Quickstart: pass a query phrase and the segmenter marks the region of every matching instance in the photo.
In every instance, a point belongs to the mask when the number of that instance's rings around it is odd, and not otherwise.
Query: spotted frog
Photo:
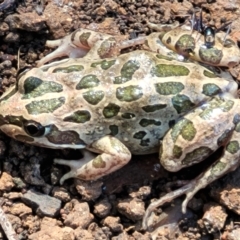
[[[66,148],[81,149],[84,157],[79,161],[55,159],[55,163],[67,165],[72,169],[60,179],[61,184],[67,179],[74,177],[86,180],[95,180],[124,166],[131,158],[131,154],[146,154],[158,152],[161,163],[168,171],[175,171],[190,166],[205,159],[220,147],[224,145],[224,155],[205,172],[179,189],[168,194],[159,200],[151,204],[146,213],[145,222],[150,213],[154,208],[183,194],[187,196],[182,206],[184,213],[188,202],[197,191],[228,172],[235,169],[239,164],[240,144],[240,102],[237,98],[237,84],[230,78],[223,78],[209,69],[194,62],[186,60],[178,61],[176,57],[168,48],[164,48],[163,43],[175,50],[207,64],[233,66],[239,62],[240,55],[237,47],[230,38],[227,46],[221,45],[221,38],[217,33],[214,47],[209,49],[204,46],[204,38],[197,32],[178,27],[163,33],[154,33],[147,36],[132,40],[119,40],[117,37],[84,29],[78,30],[62,40],[48,42],[48,46],[60,46],[57,50],[44,58],[39,63],[39,67],[21,73],[18,77],[16,85],[11,87],[0,99],[0,128],[3,132],[17,140],[31,144],[50,148],[61,149]],[[149,50],[138,50],[122,54],[119,50],[137,44],[142,44]],[[62,55],[77,56],[44,65],[49,61]]]

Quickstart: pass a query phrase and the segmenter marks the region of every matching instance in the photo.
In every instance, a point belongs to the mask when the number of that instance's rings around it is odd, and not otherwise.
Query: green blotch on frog
[[[29,99],[34,98],[45,95],[45,94],[50,93],[54,93],[58,92],[58,93],[63,91],[63,86],[60,84],[53,81],[44,81],[39,78],[35,77],[28,77],[24,82],[23,86],[24,90],[24,95],[23,93],[22,99]]]
[[[142,127],[146,127],[150,125],[160,126],[161,125],[161,121],[159,121],[152,119],[148,119],[145,118],[141,119],[139,123]]]
[[[105,168],[106,166],[106,162],[102,159],[101,155],[99,155],[96,157],[95,158],[92,163],[92,166],[95,168]]]
[[[151,74],[154,76],[161,77],[165,77],[182,76],[188,76],[190,72],[188,68],[180,65],[162,64],[158,64],[151,69]]]
[[[220,161],[216,162],[215,162],[213,166],[211,168],[211,177],[215,175],[215,174],[218,175],[218,173],[222,171],[226,168],[227,164],[227,163]]]
[[[221,136],[217,139],[217,142],[218,146],[222,146],[226,144],[224,143],[227,143],[231,137],[232,135],[233,129],[228,129],[226,130],[225,130]]]
[[[94,68],[98,66],[99,64],[100,66],[103,70],[107,70],[108,69],[115,64],[116,60],[109,60],[109,61],[104,59],[103,61],[97,62],[91,64],[91,67],[95,67]]]
[[[117,105],[113,103],[109,103],[105,108],[104,106],[103,112],[103,116],[106,118],[111,118],[118,115],[119,110],[120,112],[120,107]]]
[[[227,151],[232,154],[234,154],[238,152],[240,147],[239,144],[239,142],[237,141],[231,141],[231,143],[230,141],[226,147],[226,151]]]
[[[131,85],[126,87],[121,87],[117,88],[116,92],[116,96],[118,100],[123,101],[130,102],[135,101],[139,99],[143,96],[143,92],[142,88],[137,85],[135,86]]]
[[[134,132],[133,138],[139,139],[143,139],[147,133],[144,131],[140,131],[135,133]]]
[[[174,157],[178,159],[182,156],[183,150],[180,146],[174,145],[173,149],[173,153]]]
[[[175,48],[177,52],[184,55],[185,56],[187,56],[194,51],[195,47],[195,40],[191,35],[185,34],[181,36],[178,40],[175,45]]]
[[[204,84],[203,87],[203,91],[201,92],[207,96],[213,96],[218,94],[222,92],[220,88],[215,84],[211,83],[207,83],[209,84]]]
[[[187,166],[189,166],[202,161],[204,159],[213,153],[213,150],[207,147],[203,146],[198,148],[197,148],[193,150],[193,151],[186,154],[185,158],[181,161],[182,165]]]
[[[84,89],[91,88],[95,87],[99,85],[100,81],[97,77],[96,75],[90,74],[91,75],[87,75],[83,77],[82,78],[76,86],[76,89],[79,90]]]
[[[129,119],[133,119],[135,116],[135,114],[133,113],[124,113],[120,116],[122,116],[122,118]]]
[[[204,76],[205,76],[209,78],[216,78],[217,76],[212,72],[205,70],[203,72]]]
[[[185,88],[183,84],[179,82],[165,82],[163,83],[156,83],[154,84],[156,92],[160,94],[161,95],[173,95],[179,93]]]
[[[134,60],[130,60],[123,64],[123,66],[120,71],[121,75],[116,77],[115,76],[113,83],[116,84],[121,84],[131,80],[133,75],[135,72],[135,71],[139,69],[140,65],[138,61]]]
[[[101,102],[101,101],[104,97],[104,93],[105,92],[101,91],[90,90],[88,91],[84,93],[83,92],[83,97],[89,104],[96,105]]]
[[[143,110],[148,113],[157,111],[163,109],[167,107],[167,104],[154,104],[152,105],[147,105],[142,107]]]
[[[90,38],[91,32],[86,32],[82,33],[79,37],[79,39],[82,45],[88,47],[89,47],[88,40],[89,36]]]
[[[83,70],[85,68],[81,65],[69,65],[71,66],[63,67],[55,68],[53,71],[53,73],[61,73],[59,72],[63,73],[66,73],[79,72]]]
[[[217,49],[213,47],[214,48],[209,48],[201,47],[199,50],[199,56],[202,62],[209,63],[215,65],[216,65],[220,63],[223,56],[223,55],[222,51]]]
[[[25,106],[29,114],[36,115],[38,115],[44,113],[51,113],[53,112],[65,104],[65,97],[59,97],[61,98],[56,98],[43,100],[37,101],[33,101]]]
[[[91,115],[89,111],[83,110],[79,110],[77,111],[76,111],[70,115],[64,118],[63,121],[70,122],[80,123],[84,123],[90,121],[91,117]]]
[[[172,102],[173,106],[176,110],[178,114],[187,112],[194,108],[195,106],[195,104],[191,101],[189,97],[185,95],[177,94],[176,96],[172,97]]]
[[[109,126],[110,134],[111,136],[115,136],[119,133],[119,129],[117,125],[111,125]]]
[[[171,136],[174,142],[176,142],[179,135],[180,137],[180,134],[183,138],[184,139],[188,141],[192,141],[194,138],[197,132],[196,128],[194,126],[193,122],[192,122],[189,120],[184,118],[177,122],[172,129],[171,134]]]

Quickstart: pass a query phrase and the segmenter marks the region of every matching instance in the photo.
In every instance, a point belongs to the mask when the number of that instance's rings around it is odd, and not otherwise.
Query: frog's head
[[[17,140],[35,145],[51,148],[82,148],[86,145],[80,138],[79,134],[75,131],[76,127],[70,130],[70,123],[65,121],[61,121],[62,113],[64,110],[66,100],[63,93],[63,85],[48,80],[46,81],[28,74],[29,77],[26,76],[19,79],[16,85],[12,87],[0,97],[0,129],[9,136],[14,138]]]

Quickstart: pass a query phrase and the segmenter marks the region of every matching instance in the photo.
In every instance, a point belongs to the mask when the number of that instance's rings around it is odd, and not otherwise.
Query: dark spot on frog
[[[107,118],[111,118],[117,115],[120,110],[120,107],[117,105],[113,103],[109,103],[105,108],[104,106],[103,113],[104,117]]]
[[[139,139],[143,139],[144,137],[147,133],[144,131],[141,131],[134,133],[133,138]]]
[[[46,137],[49,141],[50,142],[56,144],[61,144],[78,145],[86,145],[83,140],[82,140],[77,132],[70,130],[72,131],[61,131],[54,125],[52,125],[51,130],[46,136]]]
[[[110,135],[114,136],[118,134],[119,130],[118,131],[118,126],[114,125],[110,125],[109,127],[110,131]]]
[[[217,139],[217,142],[218,146],[222,146],[226,144],[230,139],[230,138],[232,135],[232,133],[233,129],[228,129],[226,130],[225,130],[223,134]]]
[[[171,42],[171,37],[168,37],[166,41],[167,44],[170,44]]]
[[[150,140],[151,139],[143,139],[145,140],[142,139],[140,143],[141,146],[149,146]]]
[[[90,74],[88,75],[87,75],[83,77],[82,78],[76,86],[76,89],[79,90],[84,89],[91,88],[95,87],[99,85],[100,81],[97,77],[96,75]]]
[[[141,119],[139,123],[142,127],[146,127],[150,125],[154,125],[159,126],[161,125],[161,122],[159,121],[154,120],[156,119],[148,119],[145,118]]]
[[[232,154],[233,154],[237,153],[240,148],[239,143],[238,141],[231,141],[231,143],[230,141],[226,147],[226,151],[227,151]]]
[[[191,103],[191,100],[185,95],[178,94],[172,98],[172,102],[173,106],[176,110],[178,114],[187,112],[192,109],[193,109],[195,105],[192,101]]]
[[[70,122],[80,123],[84,123],[90,120],[91,119],[91,115],[89,111],[85,110],[80,110],[76,111],[69,116],[65,117],[63,120],[63,121]]]
[[[169,128],[172,128],[175,124],[176,121],[175,120],[171,120],[168,122]]]
[[[88,40],[89,36],[90,38],[91,33],[89,32],[85,32],[83,33],[79,36],[79,40],[83,46],[89,47]]]

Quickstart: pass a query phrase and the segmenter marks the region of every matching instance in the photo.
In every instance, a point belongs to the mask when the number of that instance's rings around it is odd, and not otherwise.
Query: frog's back
[[[12,112],[17,116],[21,113],[24,119],[40,122],[44,126],[53,125],[55,130],[67,133],[74,132],[78,135],[79,142],[73,140],[71,148],[81,148],[106,135],[112,135],[118,138],[135,154],[145,154],[158,151],[159,141],[179,117],[200,103],[217,94],[226,91],[229,87],[229,81],[217,77],[210,71],[193,63],[184,63],[164,58],[160,55],[144,51],[136,51],[128,54],[123,54],[116,58],[93,61],[86,59],[72,59],[58,63],[50,64],[38,69],[34,69],[25,74],[19,81],[18,93],[11,97],[14,107],[21,98],[22,108],[17,107]],[[67,147],[59,139],[46,136],[44,140],[35,138],[33,144],[56,148]],[[45,83],[48,90],[38,89],[40,80]]]

